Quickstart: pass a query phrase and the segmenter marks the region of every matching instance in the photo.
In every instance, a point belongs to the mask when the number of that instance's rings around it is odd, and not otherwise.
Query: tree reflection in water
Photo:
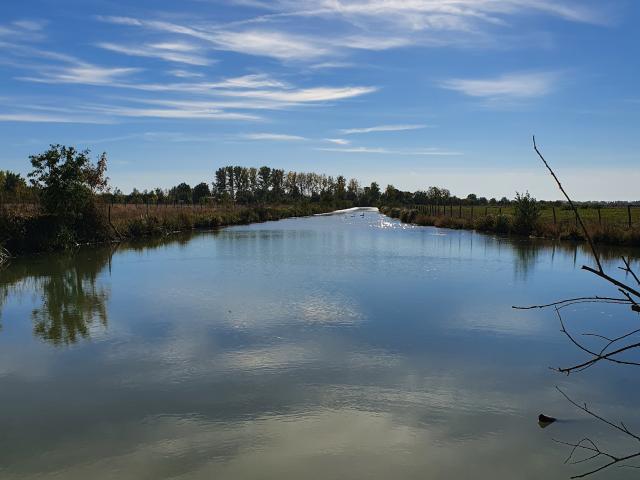
[[[10,292],[35,294],[40,300],[40,305],[34,308],[31,315],[34,335],[53,345],[70,345],[82,339],[89,338],[92,326],[101,325],[106,328],[108,319],[106,303],[109,297],[109,290],[98,278],[110,261],[113,249],[98,248],[100,249],[82,250],[76,253],[65,253],[49,256],[15,260],[0,273],[0,311]]]

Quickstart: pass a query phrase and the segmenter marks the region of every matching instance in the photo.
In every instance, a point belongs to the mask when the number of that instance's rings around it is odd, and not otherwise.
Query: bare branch
[[[613,278],[601,270],[599,271],[585,265],[586,266],[582,266],[582,269],[593,273],[613,284],[623,289],[637,297],[640,298],[640,291],[637,290]]]
[[[551,174],[573,210],[584,234],[589,244],[597,265],[600,272],[603,273],[603,269],[601,264],[600,259],[593,242],[576,207],[564,189],[558,178],[544,157],[538,149],[535,140],[535,136],[533,136],[533,145],[535,151]]]
[[[622,255],[622,260],[625,265],[625,268],[619,267],[620,268],[628,273],[632,275],[638,285],[640,285],[640,280],[633,270],[631,269],[630,264],[630,257],[628,260],[623,256]]]
[[[513,309],[521,310],[538,309],[546,308],[560,305],[582,303],[615,303],[626,304],[630,303],[628,299],[611,297],[593,296],[589,297],[579,297],[558,301],[552,303],[539,305],[525,306],[512,306]]]
[[[637,435],[628,430],[626,427],[622,427],[612,422],[590,410],[586,404],[580,405],[568,396],[563,390],[556,386],[556,388],[565,398],[568,401],[577,408],[587,414],[593,417],[628,436],[632,437],[638,441],[640,441],[640,436]]]

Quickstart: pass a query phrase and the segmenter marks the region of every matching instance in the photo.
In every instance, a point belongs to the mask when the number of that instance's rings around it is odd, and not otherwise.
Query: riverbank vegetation
[[[551,206],[538,205],[536,212],[524,213],[520,211],[516,200],[508,208],[480,209],[447,207],[443,208],[429,206],[381,207],[381,212],[390,217],[398,219],[405,223],[443,228],[476,230],[482,232],[504,235],[525,235],[557,240],[585,241],[586,237],[575,219],[575,214],[571,211],[557,209]],[[627,219],[627,207],[609,207],[598,212],[594,209],[580,208],[580,214],[585,221],[585,225],[595,243],[606,245],[640,246],[640,223],[629,223]]]
[[[378,206],[386,214],[404,222],[448,228],[473,229],[501,234],[533,235],[562,240],[585,240],[568,203],[537,201],[528,194],[517,194],[514,200],[479,197],[472,193],[463,198],[456,197],[446,188],[432,187],[414,192],[401,191],[389,184],[383,191],[376,182],[362,188],[357,179],[314,173],[287,171],[271,167],[250,168],[232,165],[218,168],[209,180],[192,186],[184,181],[168,189],[134,190],[127,194],[109,185],[106,154],[100,155],[94,163],[89,151],[79,151],[72,147],[52,145],[45,153],[29,157],[32,169],[27,179],[13,172],[0,171],[0,247],[4,248],[2,257],[33,252],[60,250],[81,244],[105,242],[202,228],[206,229],[308,215],[357,206]],[[640,245],[640,204],[584,202],[578,206],[595,242],[615,245]]]

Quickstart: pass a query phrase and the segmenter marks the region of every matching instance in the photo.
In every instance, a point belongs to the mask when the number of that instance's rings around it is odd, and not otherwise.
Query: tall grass
[[[1,209],[0,214],[0,247],[4,247],[13,254],[20,254],[68,249],[78,245],[165,235],[172,233],[200,229],[213,229],[225,226],[277,220],[290,217],[304,216],[331,211],[336,207],[332,204],[310,203],[301,202],[296,204],[260,206],[178,206],[110,205],[92,203],[72,225],[53,215],[32,211],[19,213],[14,210]]]

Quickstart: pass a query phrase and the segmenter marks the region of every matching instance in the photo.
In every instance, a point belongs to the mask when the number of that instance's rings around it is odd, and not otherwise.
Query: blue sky
[[[412,190],[434,185],[446,186],[459,195],[510,196],[527,189],[540,198],[561,197],[530,148],[533,133],[575,199],[638,199],[640,137],[639,46],[640,1],[485,0],[129,0],[28,0],[3,2],[0,29],[0,168],[28,172],[28,155],[44,150],[51,142],[108,152],[111,182],[125,190],[213,180],[213,170],[225,164],[260,165],[344,175]]]

